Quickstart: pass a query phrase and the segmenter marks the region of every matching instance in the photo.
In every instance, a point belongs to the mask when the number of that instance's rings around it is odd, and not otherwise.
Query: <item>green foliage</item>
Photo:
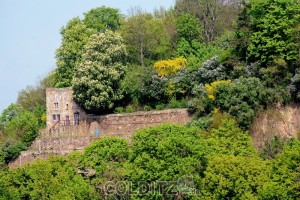
[[[87,27],[95,30],[98,32],[102,32],[107,30],[107,29],[115,31],[115,30],[119,29],[120,26],[121,16],[118,9],[103,6],[96,8],[92,9],[86,13],[84,13],[84,17],[83,22]]]
[[[284,141],[276,137],[265,145],[260,158],[247,131],[257,113],[269,106],[289,102],[290,98],[299,102],[299,29],[300,9],[298,0],[257,0],[245,1],[236,24],[235,37],[232,41],[232,22],[237,16],[241,1],[176,0],[175,9],[166,10],[161,9],[152,14],[136,9],[124,20],[117,9],[102,7],[93,9],[84,14],[84,19],[74,18],[61,30],[62,42],[56,53],[57,69],[43,80],[37,87],[27,87],[19,93],[18,101],[4,110],[0,118],[0,199],[198,199],[300,199],[300,183],[300,144],[299,140]],[[189,104],[191,110],[199,117],[187,126],[166,124],[140,130],[128,141],[118,138],[102,138],[94,142],[82,152],[75,152],[66,157],[51,158],[45,161],[38,161],[20,168],[7,171],[2,164],[17,158],[20,152],[28,147],[35,138],[45,121],[45,87],[65,87],[73,85],[75,99],[87,112],[100,113],[114,110],[118,113],[144,110],[186,107],[189,99],[193,96]],[[149,191],[142,195],[135,194],[140,190],[140,181],[147,183],[159,183],[159,181],[176,181],[185,177],[192,177],[194,185],[177,185],[173,189],[169,184],[163,189],[175,191],[172,195]],[[107,183],[116,183],[120,181],[126,185],[125,192],[134,192],[134,195],[107,194]],[[187,68],[176,67],[170,60],[181,56],[188,60]],[[168,60],[159,63],[157,75],[152,68],[152,64],[159,60]],[[188,196],[186,190],[199,192],[201,196]],[[130,61],[127,68],[125,61]],[[159,190],[158,186],[150,189]],[[119,34],[111,31],[118,31],[124,39]]]
[[[4,133],[7,137],[8,138],[12,140],[17,141],[21,139],[22,142],[27,145],[30,145],[37,135],[39,126],[38,125],[38,121],[35,115],[29,111],[20,109],[17,104],[11,104],[8,108],[4,110],[0,118],[0,121],[2,129]]]
[[[238,128],[236,121],[232,119],[228,119],[224,118],[226,119],[221,120],[221,123],[218,128],[212,129],[210,132],[210,137],[208,138],[208,142],[209,146],[211,146],[213,150],[213,154],[219,155],[223,155],[246,156],[257,156],[257,153],[253,146],[251,137],[250,137],[248,132],[245,132]]]
[[[125,139],[104,137],[94,142],[85,149],[83,153],[75,152],[66,157],[56,157],[43,161],[37,161],[32,164],[5,172],[0,173],[0,199],[55,199],[59,198],[68,199],[113,199],[117,198],[126,199],[174,199],[176,195],[186,199],[206,199],[299,199],[299,184],[298,180],[300,176],[299,165],[299,150],[300,144],[298,140],[291,141],[286,144],[282,153],[270,162],[260,159],[252,144],[250,136],[245,132],[238,128],[236,122],[226,114],[215,112],[207,130],[208,134],[204,136],[198,128],[167,124],[140,130],[133,136],[130,145]],[[141,181],[145,183],[160,183],[160,181],[171,181],[174,185],[164,185],[162,194],[158,185],[147,192],[140,194]],[[123,188],[123,194],[117,193],[108,194],[107,182],[114,186],[120,183],[129,188]],[[176,193],[167,194],[169,190]]]
[[[84,53],[81,60],[77,65],[72,84],[75,100],[85,109],[96,112],[100,109],[104,110],[108,110],[113,108],[116,101],[120,100],[123,96],[120,86],[120,83],[124,76],[124,69],[126,53],[122,38],[119,34],[107,30],[106,32],[93,35],[90,38],[84,49]]]
[[[21,90],[18,95],[17,102],[18,106],[22,109],[24,109],[35,114],[35,115],[38,119],[39,126],[42,127],[46,125],[45,117],[46,109],[46,89],[55,85],[55,75],[53,72],[49,74],[46,77],[39,81],[38,85],[36,86],[28,86],[24,89]]]
[[[130,65],[126,67],[125,72],[125,76],[123,80],[121,82],[121,87],[125,96],[124,100],[125,99],[128,99],[133,102],[136,103],[139,101],[141,94],[141,89],[144,83],[149,77],[152,72],[152,71],[146,68],[140,66],[134,65]]]
[[[0,150],[2,159],[7,163],[12,160],[18,157],[20,151],[25,150],[29,146],[30,146],[34,139],[37,137],[39,128],[42,126],[38,124],[38,119],[36,115],[28,110],[22,109],[16,104],[11,104],[8,108],[3,111],[0,117],[0,128],[2,132],[2,145]]]
[[[174,98],[173,98],[168,102],[167,107],[168,108],[172,109],[179,108],[187,108],[188,104],[186,99],[177,100]]]
[[[46,97],[44,88],[38,87],[36,88],[32,86],[27,86],[26,88],[21,90],[19,93],[17,103],[23,108],[29,111],[34,112],[36,108],[45,104]]]
[[[0,198],[5,198],[8,194],[14,197],[13,199],[82,199],[98,199],[96,195],[95,191],[80,175],[76,173],[75,168],[64,158],[56,157],[58,158],[53,158],[46,161],[38,161],[32,164],[19,168],[15,169],[11,171],[6,175],[1,178],[3,185],[3,189],[6,190],[6,194],[0,194]]]
[[[126,140],[121,138],[111,138],[107,137],[94,142],[86,148],[84,154],[83,158],[84,158],[83,162],[87,164],[89,165],[87,166],[94,167],[100,165],[107,164],[105,163],[109,161],[116,162],[121,162],[125,161],[128,157],[128,144]]]
[[[262,150],[261,155],[264,159],[272,159],[276,158],[277,155],[283,151],[284,146],[286,142],[285,139],[281,138],[281,136],[274,136],[270,141],[266,141],[264,145]]]
[[[247,128],[252,122],[254,118],[256,112],[261,110],[267,106],[273,105],[276,103],[286,102],[286,95],[285,91],[279,91],[267,88],[261,83],[259,79],[255,78],[250,78],[246,79],[242,78],[234,81],[227,86],[221,85],[217,87],[216,102],[216,107],[217,107],[235,117],[241,126]]]
[[[110,138],[106,137],[94,142],[86,148],[82,157],[81,164],[82,169],[92,169],[96,171],[96,173],[94,176],[90,177],[91,183],[95,188],[99,188],[102,195],[107,192],[103,186],[107,181],[114,181],[114,182],[122,180],[125,174],[124,165],[125,161],[128,159],[129,153],[128,148],[128,143],[125,139],[117,138]]]
[[[17,104],[21,107],[20,108],[28,111],[34,114],[37,119],[39,127],[43,127],[46,125],[46,121],[45,117],[46,113],[46,88],[41,87],[43,86],[37,87],[35,88],[31,86],[27,86],[26,89],[22,90],[19,92]]]
[[[262,200],[263,199],[300,199],[300,194],[299,192],[300,186],[299,182],[300,172],[299,166],[300,162],[300,154],[299,156],[300,148],[300,144],[299,140],[292,140],[286,144],[282,153],[278,155],[276,159],[272,162],[272,168],[271,182],[265,185],[261,193]]]
[[[165,104],[157,104],[155,107],[156,110],[173,109],[180,108],[187,108],[188,104],[187,100],[185,99],[177,100],[177,99],[173,97],[173,98],[169,99],[171,100]]]
[[[269,63],[274,62],[278,58],[282,59],[287,62],[295,61],[298,57],[299,42],[295,36],[296,32],[300,30],[296,30],[300,22],[300,11],[299,2],[294,0],[269,0],[265,1],[261,0],[252,0],[251,2],[252,4],[249,10],[249,14],[251,18],[250,26],[252,32],[250,38],[250,44],[248,48],[249,54],[249,60],[254,61],[258,61],[262,63]]]
[[[195,180],[199,181],[200,176],[203,172],[207,161],[205,155],[209,150],[209,149],[201,133],[195,128],[188,128],[178,125],[165,124],[157,127],[148,128],[139,131],[132,137],[132,146],[129,160],[128,179],[132,181],[135,190],[139,181],[175,181],[184,176],[192,176]]]
[[[147,104],[147,103],[151,105],[151,104],[160,103],[166,103],[168,99],[168,94],[167,96],[166,88],[168,83],[168,79],[164,77],[160,77],[156,75],[152,75],[151,78],[151,79],[146,80],[143,84],[142,88],[141,89],[141,102]]]
[[[258,192],[264,185],[268,180],[268,175],[269,171],[266,162],[256,157],[248,157],[228,155],[221,155],[211,158],[206,169],[205,173],[205,177],[202,181],[203,193],[204,199],[259,199],[258,196],[259,196]]]
[[[115,113],[124,113],[124,108],[122,107],[116,107],[115,109]]]
[[[56,87],[67,87],[71,86],[71,82],[75,71],[75,67],[77,63],[81,61],[81,57],[84,52],[84,46],[88,41],[90,36],[95,33],[95,30],[87,28],[85,24],[78,18],[74,18],[68,22],[66,26],[61,29],[62,40],[61,45],[56,51],[57,67],[55,71]]]
[[[233,117],[226,113],[223,113],[218,110],[214,110],[213,113],[211,113],[203,117],[198,118],[194,119],[190,124],[189,122],[189,126],[192,126],[200,128],[202,130],[206,130],[209,136],[210,133],[211,135],[210,131],[213,129],[216,129],[220,127],[221,127],[225,120],[231,121],[230,120],[236,121],[235,120]],[[235,121],[235,126],[237,126],[236,122]]]
[[[300,100],[300,69],[297,69],[295,74],[294,77],[291,78],[291,83],[288,87],[290,91],[291,92],[294,99],[299,102]]]
[[[199,116],[210,112],[215,108],[219,108],[222,112],[226,112],[236,118],[239,125],[245,129],[249,128],[249,127],[253,120],[257,111],[260,111],[270,105],[273,105],[278,102],[286,102],[287,97],[286,91],[278,90],[273,89],[265,87],[262,83],[258,78],[242,78],[234,80],[230,83],[217,85],[214,91],[214,98],[210,98],[209,93],[203,85],[201,85],[195,88],[194,93],[196,96],[190,103],[191,111],[196,112]]]
[[[40,128],[44,128],[46,124],[46,114],[45,116],[46,108],[46,88],[54,86],[54,77],[53,73],[50,73],[35,86],[28,86],[24,89],[19,92],[18,99],[16,104],[12,104],[6,109],[1,113],[0,120],[0,162],[4,162],[7,163],[12,160],[18,157],[18,156],[22,150],[26,150],[37,136]]]
[[[199,42],[194,40],[190,43],[185,39],[184,38],[180,38],[177,45],[177,51],[173,54],[177,57],[181,57],[180,56],[184,57],[188,59],[188,67],[193,70],[195,70],[200,66],[207,60],[221,53],[222,52],[220,48],[212,44],[208,45]]]
[[[269,0],[265,1],[259,0],[252,0],[243,3],[243,9],[240,14],[237,23],[236,36],[233,42],[234,51],[231,53],[237,56],[230,61],[232,65],[243,65],[242,63],[236,64],[241,61],[251,65],[247,70],[250,69],[251,73],[251,76],[259,77],[264,84],[268,87],[275,88],[275,90],[284,91],[288,85],[295,99],[294,87],[295,89],[293,82],[297,76],[294,69],[298,67],[299,53],[299,37],[300,9],[299,2],[295,0]]]
[[[234,40],[232,41],[233,49],[234,49],[232,53],[237,56],[240,60],[246,61],[248,56],[248,51],[247,49],[250,43],[250,37],[251,33],[250,26],[250,16],[248,11],[251,7],[250,1],[243,1],[242,5],[242,9],[239,15],[236,23],[235,36]]]
[[[193,121],[188,124],[188,126],[197,127],[203,130],[204,130],[208,129],[212,122],[212,118],[211,115],[206,115],[206,116],[198,118],[199,119],[194,119]]]
[[[131,16],[125,20],[122,26],[122,35],[124,39],[129,55],[129,61],[134,64],[140,64],[142,67],[151,63],[155,60],[160,60],[165,59],[169,55],[169,51],[171,46],[170,41],[170,37],[167,31],[168,31],[165,25],[163,20],[160,18],[154,18],[151,14],[143,12],[139,10],[135,10]]]
[[[251,78],[247,79],[239,79],[231,83],[233,84],[221,85],[217,86],[216,99],[216,107],[221,109],[221,111],[227,112],[236,118],[240,125],[247,128],[249,127],[253,120],[255,115],[255,110],[259,111],[263,109],[266,98],[266,90],[260,81],[256,78]]]
[[[131,113],[135,111],[134,107],[132,105],[128,105],[127,107],[126,105],[125,112],[127,113]]]
[[[92,9],[88,12],[84,14],[84,19],[82,20],[77,17],[69,21],[66,26],[62,28],[61,32],[62,38],[61,46],[56,50],[57,67],[55,71],[56,87],[70,87],[72,79],[76,70],[77,65],[82,62],[82,56],[85,52],[84,45],[88,42],[90,37],[94,34],[98,32],[103,32],[108,29],[111,30],[115,30],[119,28],[120,24],[121,16],[118,10],[113,8],[103,7]]]
[[[24,143],[19,142],[15,142],[9,143],[11,142],[6,142],[0,146],[0,161],[2,164],[6,164],[15,159],[19,156],[21,151],[27,150],[27,148]]]
[[[189,13],[184,13],[177,17],[176,21],[176,25],[177,37],[179,38],[183,38],[190,43],[192,43],[192,41],[200,41],[202,38],[202,28],[198,19],[193,15]]]

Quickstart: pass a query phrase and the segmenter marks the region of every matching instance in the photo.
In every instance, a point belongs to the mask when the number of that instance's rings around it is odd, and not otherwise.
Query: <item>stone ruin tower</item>
[[[46,120],[47,124],[47,128],[48,130],[52,128],[56,123],[60,123],[60,125],[69,126],[75,125],[79,125],[86,117],[87,116],[84,110],[78,106],[74,100],[73,99],[73,92],[71,88],[48,88],[46,91],[46,100],[47,118]]]

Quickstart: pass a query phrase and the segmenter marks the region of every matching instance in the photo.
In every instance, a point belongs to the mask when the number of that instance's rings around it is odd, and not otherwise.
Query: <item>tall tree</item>
[[[154,17],[162,19],[164,23],[168,34],[171,41],[171,51],[175,51],[176,47],[177,39],[176,22],[176,17],[175,12],[173,8],[171,8],[167,10],[162,7],[158,9],[155,9],[154,12]]]
[[[56,52],[57,65],[56,72],[56,87],[70,87],[71,83],[74,73],[76,64],[80,61],[84,50],[84,46],[87,42],[90,36],[98,32],[103,32],[108,29],[111,30],[115,30],[119,28],[120,24],[121,15],[118,9],[111,8],[105,7],[99,7],[91,10],[84,14],[84,19],[82,20],[77,17],[69,21],[66,26],[61,29],[62,40],[61,45]]]
[[[192,13],[198,17],[204,29],[203,34],[205,41],[210,42],[214,40],[215,38],[219,36],[227,30],[232,28],[232,22],[236,19],[240,5],[243,0],[229,0],[231,1],[225,0],[176,0],[175,9],[179,14],[186,13]]]
[[[125,46],[120,35],[111,31],[108,31],[92,35],[89,40],[84,49],[84,53],[80,62],[78,62],[72,83],[72,87],[74,91],[74,95],[75,99],[81,106],[87,110],[95,112],[99,111],[99,109],[105,110],[113,108],[115,101],[122,99],[122,93],[120,87],[120,83],[124,76],[124,70],[126,54]]]
[[[83,23],[89,28],[95,29],[98,32],[102,32],[108,29],[111,30],[117,30],[120,26],[121,14],[120,14],[118,9],[111,8],[103,6],[101,7],[92,9],[86,13],[84,13],[84,16]]]
[[[77,17],[69,21],[66,26],[61,29],[62,41],[61,46],[57,49],[56,53],[57,65],[56,72],[55,70],[56,87],[67,87],[71,86],[71,81],[75,70],[75,66],[81,59],[83,52],[84,46],[88,40],[91,35],[97,31],[92,29],[88,29],[84,23]]]
[[[248,48],[249,56],[249,61],[259,61],[265,64],[274,62],[278,64],[278,59],[284,60],[287,64],[296,60],[299,59],[299,51],[300,47],[299,40],[296,36],[300,31],[299,27],[300,25],[300,5],[299,1],[295,0],[252,0],[251,8],[248,11],[250,15],[250,23],[251,29],[250,44]]]
[[[151,14],[143,12],[139,10],[133,10],[131,16],[125,20],[122,30],[122,34],[126,43],[129,54],[132,62],[139,62],[143,66],[145,66],[147,60],[154,60],[163,59],[168,52],[170,48],[170,38],[167,31],[165,24],[161,18],[154,18]],[[138,60],[135,58],[139,58]]]
[[[192,41],[197,41],[199,42],[202,38],[202,28],[200,23],[198,19],[192,14],[188,13],[184,13],[177,17],[176,22],[177,37],[181,39],[182,38],[183,38],[190,43],[192,43]]]

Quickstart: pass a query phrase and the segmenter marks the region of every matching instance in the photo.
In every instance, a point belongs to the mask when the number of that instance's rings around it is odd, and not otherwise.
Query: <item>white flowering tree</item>
[[[108,31],[92,35],[85,46],[81,62],[78,63],[76,71],[73,78],[72,85],[75,100],[84,108],[89,111],[98,112],[101,110],[107,110],[114,107],[114,103],[122,98],[122,92],[120,88],[120,82],[124,76],[124,72],[126,53],[125,46],[120,35],[111,31]]]

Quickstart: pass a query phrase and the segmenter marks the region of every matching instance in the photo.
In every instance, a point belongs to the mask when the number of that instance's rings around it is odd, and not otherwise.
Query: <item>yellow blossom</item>
[[[172,60],[164,60],[158,61],[155,63],[154,64],[154,68],[156,69],[158,76],[165,77],[163,76],[167,76],[173,74],[177,72],[181,69],[186,67],[187,65],[187,59],[183,58],[184,57],[180,57]]]

